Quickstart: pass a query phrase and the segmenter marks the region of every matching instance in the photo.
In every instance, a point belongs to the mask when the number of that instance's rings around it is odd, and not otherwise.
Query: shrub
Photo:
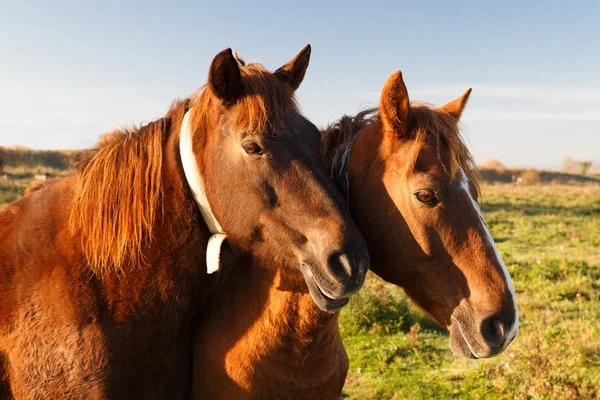
[[[521,174],[521,176],[523,184],[531,185],[532,184],[538,184],[542,182],[542,180],[540,172],[534,169],[528,169]]]
[[[491,169],[500,171],[504,171],[506,168],[502,162],[496,159],[488,159],[481,164],[481,168],[484,169]]]

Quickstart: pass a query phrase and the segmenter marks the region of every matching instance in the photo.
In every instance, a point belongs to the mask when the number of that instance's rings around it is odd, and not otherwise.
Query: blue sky
[[[222,1],[168,4],[164,1],[124,2],[7,2],[0,0],[0,144],[57,149],[89,147],[94,144],[99,134],[121,125],[146,122],[163,116],[174,97],[185,97],[204,84],[211,58],[224,48],[234,47],[249,60],[260,62],[275,70],[309,42],[313,46],[311,65],[297,96],[306,115],[318,125],[378,103],[380,87],[390,73],[401,68],[412,99],[441,104],[462,94],[467,87],[474,87],[471,99],[463,117],[464,133],[478,162],[495,157],[510,166],[558,167],[565,156],[600,161],[600,2],[528,1],[401,2],[269,1],[238,2]]]

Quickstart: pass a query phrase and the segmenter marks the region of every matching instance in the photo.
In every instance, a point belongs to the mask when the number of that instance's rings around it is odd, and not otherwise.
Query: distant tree
[[[578,162],[580,174],[582,175],[586,175],[592,165],[592,161],[581,161],[579,162]]]
[[[563,160],[563,162],[561,166],[561,172],[573,174],[574,174],[578,173],[577,164],[572,158],[568,157]]]

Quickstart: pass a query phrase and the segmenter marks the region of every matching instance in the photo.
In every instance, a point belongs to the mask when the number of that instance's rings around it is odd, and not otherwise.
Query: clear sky
[[[311,64],[297,96],[306,115],[318,125],[378,103],[379,89],[389,74],[401,68],[412,99],[441,104],[458,96],[470,86],[474,89],[463,117],[464,133],[478,162],[495,157],[510,166],[558,167],[564,158],[600,160],[600,1],[393,1],[266,1],[158,2],[152,1],[36,2],[0,1],[0,145],[21,145],[42,149],[72,149],[92,146],[100,133],[127,124],[146,122],[163,116],[174,97],[185,97],[205,83],[211,58],[224,48],[233,47],[249,60],[262,62],[272,71],[291,58],[308,42],[313,46]]]

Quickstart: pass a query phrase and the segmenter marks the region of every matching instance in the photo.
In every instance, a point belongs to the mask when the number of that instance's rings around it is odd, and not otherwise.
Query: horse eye
[[[246,142],[242,145],[247,154],[252,155],[261,155],[263,154],[263,150],[257,143],[253,142]]]
[[[435,193],[431,190],[419,190],[414,193],[415,198],[420,202],[428,206],[434,206],[438,204],[440,200],[436,197]]]

